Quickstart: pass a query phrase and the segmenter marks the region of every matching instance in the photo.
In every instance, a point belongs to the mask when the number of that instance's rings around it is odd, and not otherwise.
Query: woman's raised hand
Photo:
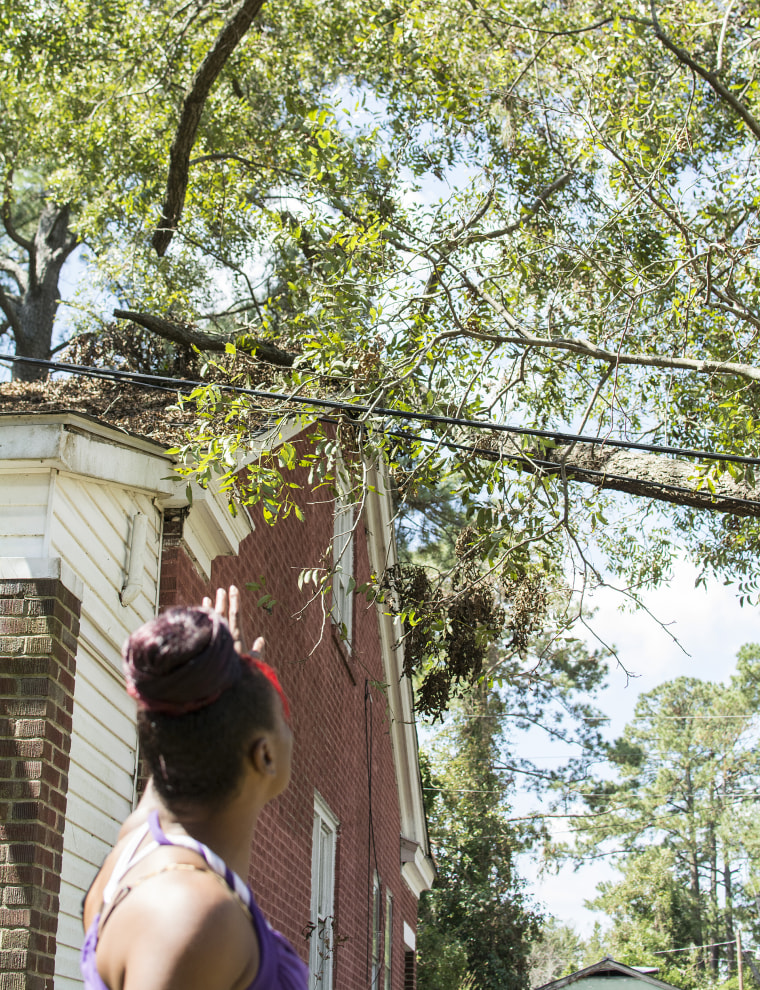
[[[238,589],[235,585],[231,585],[228,590],[224,588],[218,588],[213,606],[210,597],[204,597],[202,604],[208,608],[212,608],[227,622],[233,637],[235,649],[241,654],[248,652],[246,648],[245,637],[242,626],[242,619],[240,609],[240,594]],[[252,655],[260,657],[264,651],[265,643],[263,637],[258,637],[253,644]]]

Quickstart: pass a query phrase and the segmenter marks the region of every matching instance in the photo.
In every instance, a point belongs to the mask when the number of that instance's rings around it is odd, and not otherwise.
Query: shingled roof
[[[655,978],[652,974],[658,971],[655,967],[634,967],[626,965],[607,956],[598,962],[583,969],[543,985],[535,990],[559,990],[570,985],[587,979],[602,978],[613,981],[622,977],[635,979],[645,984],[664,990],[672,990],[672,985]]]

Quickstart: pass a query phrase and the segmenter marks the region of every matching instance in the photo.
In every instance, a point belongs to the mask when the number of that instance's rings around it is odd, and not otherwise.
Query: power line
[[[689,946],[681,948],[674,948],[666,950],[653,950],[653,954],[667,954],[679,952],[686,952],[698,949],[736,944],[736,940],[734,939],[729,941],[699,945]]]
[[[760,458],[718,452],[644,443],[639,442],[523,427],[487,421],[395,409],[373,404],[356,404],[337,399],[326,399],[274,392],[226,384],[212,383],[221,390],[263,399],[291,402],[305,407],[336,409],[354,414],[369,414],[425,423],[483,429],[570,444],[582,443],[594,446],[609,447],[704,460],[760,466]],[[64,373],[115,381],[129,381],[135,384],[175,391],[179,388],[199,388],[210,383],[201,381],[151,375],[108,368],[99,368],[13,355],[0,355],[0,360],[12,363],[28,363]],[[481,454],[490,452],[476,448],[472,448]],[[550,462],[556,470],[556,463]]]
[[[665,720],[740,719],[750,720],[756,718],[756,715],[727,715],[718,714],[714,715],[692,715],[654,716],[661,720]],[[491,714],[451,711],[448,713],[455,717],[459,716],[467,718],[510,718],[528,720],[528,717],[519,713],[512,713],[508,712]],[[579,716],[580,720],[590,722],[612,721],[610,716]],[[630,722],[649,721],[644,715],[627,720]],[[540,724],[537,728],[544,728]]]
[[[214,385],[222,390],[314,406],[357,412],[381,412],[385,415],[454,425],[465,423],[477,428],[539,436],[546,439],[568,439],[574,442],[617,447],[632,447],[654,453],[680,453],[685,456],[738,463],[760,464],[760,459],[735,455],[635,443],[626,441],[549,432],[490,423],[449,418],[342,402],[268,392],[229,385]],[[115,369],[101,369],[5,355],[0,355],[0,361],[26,361],[70,374],[116,382],[123,381],[151,389],[176,392],[179,386],[198,388],[210,383],[119,371]],[[458,443],[444,438],[426,437],[416,433],[378,429],[385,436],[409,442],[417,442],[466,452],[498,461],[555,474],[563,467],[556,462],[517,453],[496,452],[479,446]],[[606,470],[595,470],[584,466],[579,469],[565,468],[568,477],[591,483],[593,479],[610,484],[618,483],[623,485],[640,484],[653,498],[658,493],[693,497],[694,491],[687,487],[649,479],[613,474]],[[730,496],[731,503],[737,506],[760,507],[760,500]],[[320,422],[337,423],[332,417],[318,416]]]

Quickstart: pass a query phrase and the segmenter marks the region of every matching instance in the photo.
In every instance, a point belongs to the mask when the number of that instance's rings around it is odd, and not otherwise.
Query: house
[[[413,989],[417,901],[434,876],[423,810],[411,687],[402,672],[396,620],[337,580],[333,603],[309,602],[314,587],[298,588],[302,567],[318,567],[334,532],[348,533],[345,507],[328,495],[304,493],[305,524],[292,515],[271,528],[246,511],[231,515],[225,496],[195,487],[188,502],[185,481],[176,478],[166,444],[114,425],[114,417],[62,410],[39,393],[36,401],[0,403],[0,903],[0,981],[5,988],[72,990],[80,985],[81,899],[137,795],[140,778],[133,703],[124,691],[119,648],[129,632],[167,606],[198,602],[218,586],[266,583],[265,609],[257,606],[261,590],[244,590],[244,612],[249,636],[263,635],[292,705],[295,739],[292,785],[261,817],[249,874],[262,910],[310,963],[314,990],[368,987]],[[341,542],[343,573],[360,583],[394,559],[390,500],[383,470],[369,465],[369,491],[353,535]],[[102,409],[123,400],[125,391],[99,385]],[[126,402],[139,411],[152,399],[133,395]],[[345,627],[346,639],[338,635],[337,617]],[[65,402],[77,405],[71,387]]]
[[[651,986],[665,990],[672,990],[673,985],[654,978],[659,969],[652,967],[632,967],[618,962],[607,956],[600,961],[581,970],[543,985],[535,990],[561,990],[572,985],[575,990],[645,990],[646,986]]]

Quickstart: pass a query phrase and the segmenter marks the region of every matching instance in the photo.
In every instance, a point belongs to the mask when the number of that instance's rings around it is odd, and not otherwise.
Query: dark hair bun
[[[228,626],[214,610],[198,607],[188,608],[181,607],[168,610],[144,625],[129,637],[122,652],[127,689],[143,709],[177,715],[196,710],[216,700],[223,691],[237,683],[241,675],[241,661]]]

